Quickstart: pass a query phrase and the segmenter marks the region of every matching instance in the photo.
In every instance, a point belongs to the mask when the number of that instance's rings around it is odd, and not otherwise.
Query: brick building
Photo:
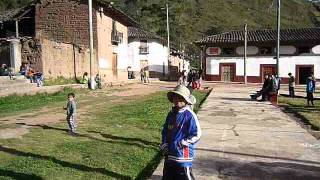
[[[89,24],[88,12],[89,8],[86,0],[36,0],[27,6],[22,8],[9,11],[0,16],[1,27],[0,32],[1,42],[0,53],[7,55],[0,57],[0,62],[6,62],[17,69],[21,62],[30,63],[31,66],[44,73],[45,77],[54,78],[59,76],[63,76],[68,78],[81,77],[84,72],[89,72],[89,32],[88,28]],[[128,47],[128,26],[137,26],[136,22],[119,10],[111,6],[112,5],[101,0],[93,0],[93,19],[94,41],[94,52],[93,73],[100,73],[105,81],[123,81],[127,80],[127,69],[129,61],[127,49]],[[10,59],[4,58],[10,55]]]

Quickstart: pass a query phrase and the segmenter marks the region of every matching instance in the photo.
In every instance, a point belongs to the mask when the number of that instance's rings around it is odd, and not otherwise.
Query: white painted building
[[[132,72],[133,70],[137,76],[142,68],[148,67],[150,74],[150,78],[162,78],[168,76],[168,71],[170,71],[170,76],[175,76],[179,74],[183,69],[183,63],[186,70],[189,68],[189,62],[185,61],[180,57],[178,53],[171,51],[170,56],[170,62],[168,62],[168,49],[166,40],[151,34],[141,29],[133,27],[129,27],[128,32],[129,43],[128,48],[129,53],[128,57],[130,60],[129,67],[130,65]],[[169,67],[168,63],[170,65],[170,69]]]
[[[282,79],[282,83],[288,83],[288,73],[292,73],[296,78],[296,84],[304,84],[308,75],[309,76],[312,72],[317,79],[320,79],[320,28],[306,28],[302,29],[293,29],[281,30],[281,41],[279,67],[279,74]],[[211,81],[244,82],[244,32],[240,31],[233,31],[225,33],[209,36],[197,42],[197,44],[203,49],[203,68],[205,71],[205,79]],[[268,74],[275,74],[277,68],[275,56],[276,56],[276,31],[272,30],[256,30],[248,32],[248,41],[246,67],[247,71],[247,81],[253,83],[259,83],[263,82],[263,77]]]

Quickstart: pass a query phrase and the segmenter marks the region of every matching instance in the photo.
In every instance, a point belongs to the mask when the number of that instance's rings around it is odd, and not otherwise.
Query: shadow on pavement
[[[197,160],[199,163],[193,168],[200,172],[200,174],[206,174],[211,175],[216,174],[220,178],[226,180],[230,179],[231,180],[290,180],[318,180],[320,176],[320,167],[313,166],[295,163],[277,162],[272,163],[262,162],[252,162],[238,161],[230,159],[225,158],[213,157],[202,159]]]

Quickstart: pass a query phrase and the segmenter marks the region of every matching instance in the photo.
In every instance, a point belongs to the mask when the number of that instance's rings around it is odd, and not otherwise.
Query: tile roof
[[[162,38],[158,36],[144,30],[140,28],[134,27],[129,27],[128,30],[128,37],[131,38],[139,38],[154,39],[160,39]]]
[[[300,42],[319,41],[320,43],[320,28],[302,28],[300,29],[284,29],[280,31],[280,36],[281,42]],[[196,41],[196,44],[201,45],[201,44],[220,43],[239,43],[244,42],[244,31],[232,31],[224,33],[209,36],[198,41]],[[277,31],[275,30],[269,29],[266,29],[262,30],[249,30],[248,33],[248,43],[275,42],[276,42],[277,36]]]

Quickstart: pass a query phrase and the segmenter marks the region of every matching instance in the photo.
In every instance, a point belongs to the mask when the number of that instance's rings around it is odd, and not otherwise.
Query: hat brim
[[[167,93],[168,100],[171,102],[173,102],[173,97],[174,95],[178,95],[184,98],[187,103],[192,105],[193,103],[190,98],[191,97],[187,97],[178,91],[171,91]]]

